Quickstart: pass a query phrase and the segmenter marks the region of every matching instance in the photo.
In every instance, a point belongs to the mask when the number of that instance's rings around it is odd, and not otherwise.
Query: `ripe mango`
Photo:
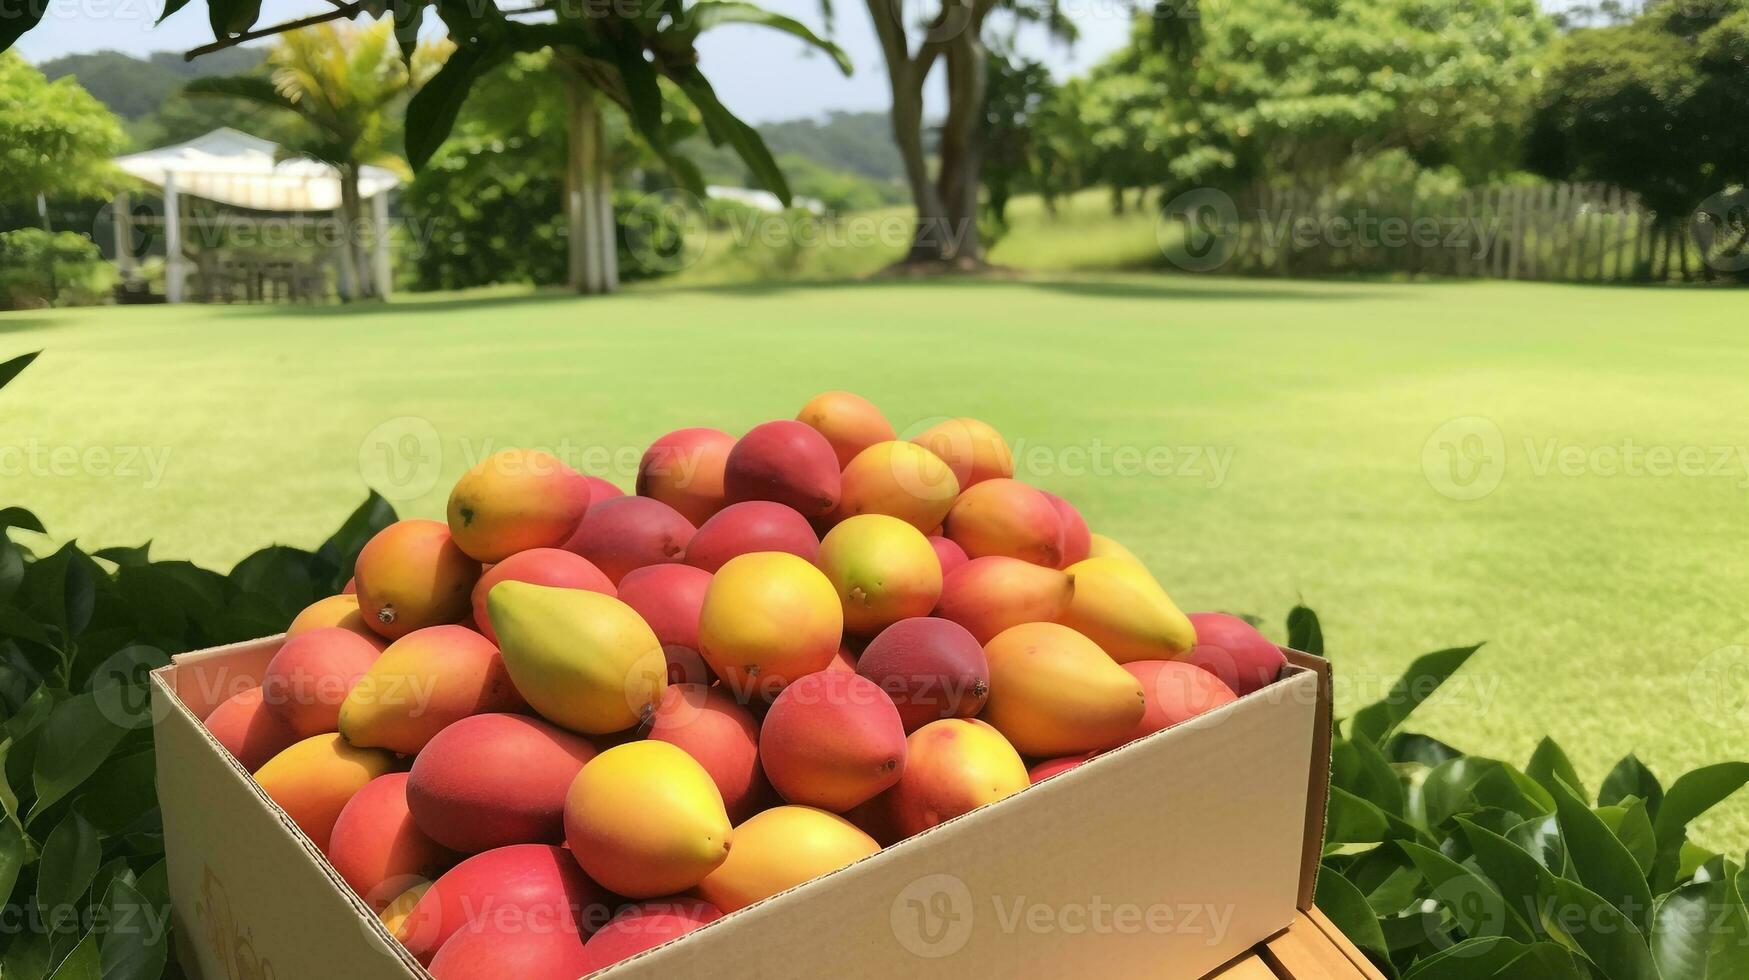
[[[538,713],[557,724],[585,734],[606,734],[631,728],[646,720],[660,699],[667,680],[667,666],[659,640],[635,610],[615,598],[591,592],[508,581],[496,585],[488,599],[489,613],[499,631],[503,660],[519,692]]]
[[[1142,684],[1147,709],[1127,740],[1138,739],[1181,723],[1237,699],[1237,695],[1213,674],[1189,663],[1176,661],[1131,661],[1122,667]]]
[[[602,477],[586,474],[585,479],[589,485],[591,491],[590,506],[605,500],[627,495],[624,490]]]
[[[932,616],[903,619],[882,631],[865,649],[857,664],[857,672],[877,685],[892,698],[907,734],[941,718],[978,716],[988,698],[990,674],[983,647],[973,634],[957,623]]]
[[[820,542],[808,520],[792,508],[768,501],[747,501],[727,506],[701,525],[688,544],[683,558],[688,565],[713,573],[729,560],[743,554],[768,551],[787,552],[812,563],[817,558]]]
[[[652,898],[689,890],[724,861],[730,850],[732,829],[720,794],[706,769],[680,748],[664,741],[637,741],[610,748],[582,768],[567,795],[564,820],[569,849],[589,876],[613,892],[631,898]]]
[[[678,746],[703,767],[719,790],[731,823],[750,816],[767,802],[771,791],[760,764],[759,751],[760,726],[750,710],[733,699],[725,690],[697,684],[670,685],[651,720],[648,738]]]
[[[580,769],[596,755],[595,747],[586,739],[534,718],[511,714],[482,714],[459,720],[434,736],[414,760],[406,791],[409,808],[420,829],[438,843],[458,852],[475,853],[514,844],[558,842],[563,839],[563,815],[566,794]]]
[[[388,751],[351,747],[336,733],[318,735],[299,741],[272,758],[255,773],[256,781],[267,795],[282,808],[319,849],[327,851],[335,822],[348,801],[372,780],[395,769],[394,757]]]
[[[909,837],[958,816],[1021,791],[1030,785],[1027,769],[1018,752],[992,725],[974,719],[946,719],[926,725],[909,736],[906,770],[899,783],[879,798],[898,837]]]
[[[415,755],[437,734],[455,721],[480,713],[522,711],[527,705],[513,684],[497,647],[478,633],[463,626],[446,625],[425,628],[398,639],[388,647],[350,691],[339,710],[338,729],[353,746],[385,748],[403,755]]]
[[[480,564],[462,551],[452,539],[449,528],[441,522],[417,519],[397,521],[377,533],[361,550],[355,566],[359,604],[367,625],[381,636],[393,639],[427,626],[458,622],[468,615],[470,592],[481,573]]]
[[[1012,479],[992,477],[963,491],[950,509],[943,526],[947,536],[961,546],[969,557],[1005,556],[1052,568],[1059,568],[1063,552],[1063,525],[1057,511],[1040,491]]]
[[[1147,709],[1142,683],[1109,658],[1095,643],[1066,626],[1049,623],[1034,623],[1012,627],[991,640],[985,647],[991,674],[991,691],[983,717],[1001,732],[1023,755],[1047,758],[1115,747],[1130,738]]]
[[[939,561],[924,535],[906,522],[885,515],[867,514],[849,518],[830,531],[822,542],[817,564],[834,586],[843,608],[845,631],[869,636],[902,619],[929,614],[941,596],[942,580]]]
[[[307,607],[296,616],[286,631],[287,638],[319,628],[337,627],[356,633],[380,649],[387,644],[385,639],[373,631],[365,621],[356,594],[342,594],[317,600]]]
[[[714,428],[696,427],[677,430],[660,437],[647,449],[639,463],[636,481],[636,494],[664,502],[694,525],[701,525],[724,506],[724,470],[729,453],[736,441],[732,435]]]
[[[725,462],[725,498],[732,503],[751,500],[768,500],[788,506],[809,517],[830,515],[838,504],[841,487],[841,468],[831,444],[818,432],[800,421],[780,420],[758,425],[738,440]]]
[[[1085,559],[1065,570],[1076,580],[1069,608],[1059,621],[1089,638],[1119,664],[1135,660],[1161,660],[1182,659],[1197,644],[1195,627],[1144,567],[1119,558],[1102,557]]]
[[[697,893],[726,915],[790,888],[845,867],[880,850],[880,844],[840,815],[809,807],[792,805],[765,810],[735,828],[735,847],[726,860],[698,884]]]
[[[946,462],[954,474],[962,491],[986,480],[1012,477],[1014,472],[1013,454],[1001,434],[985,422],[972,418],[963,417],[943,420],[910,440],[929,450]]]
[[[592,973],[598,968],[596,961],[585,949],[583,935],[571,930],[539,931],[501,924],[489,916],[451,935],[433,959],[428,969],[435,980],[574,980]]]
[[[928,539],[937,556],[944,578],[968,562],[969,558],[961,547],[943,535],[933,534]]]
[[[842,813],[880,794],[899,780],[905,764],[906,732],[891,698],[877,684],[855,673],[827,670],[796,679],[775,698],[759,731],[759,758],[770,783],[786,801]]]
[[[712,578],[710,573],[686,565],[664,564],[635,570],[620,580],[618,598],[638,613],[655,634],[662,645],[670,684],[709,684],[716,679],[699,652],[699,620],[705,595]]]
[[[591,937],[586,945],[593,969],[602,969],[691,932],[721,917],[722,912],[709,903],[696,899],[676,897],[637,904],[624,909]]]
[[[432,840],[415,824],[408,808],[406,788],[409,777],[407,773],[388,773],[373,780],[353,796],[339,814],[331,834],[328,855],[329,861],[354,892],[376,912],[383,912],[411,888],[434,879],[460,857]]]
[[[1090,533],[1088,557],[1109,557],[1122,559],[1145,568],[1145,564],[1132,552],[1126,547],[1110,537],[1096,533]]]
[[[262,688],[254,687],[242,691],[218,705],[204,721],[210,734],[251,773],[257,770],[269,760],[299,740],[299,735],[286,720],[266,707]]]
[[[411,886],[378,913],[378,917],[385,929],[392,936],[398,935],[406,919],[432,885],[433,881],[423,881]]]
[[[843,472],[840,504],[837,513],[841,518],[864,514],[884,514],[900,519],[926,533],[940,525],[960,492],[960,485],[951,468],[937,455],[914,443],[893,440],[869,446],[849,462]]]
[[[1096,751],[1039,762],[1028,770],[1030,781],[1035,785],[1051,777],[1073,769],[1097,755]]]
[[[1007,628],[1025,623],[1058,621],[1067,612],[1076,587],[1074,579],[1063,571],[1005,557],[991,556],[971,560],[945,577],[941,596],[934,615],[963,625],[981,643],[985,643]]]
[[[564,549],[579,554],[590,561],[616,585],[629,571],[649,566],[679,561],[696,529],[688,520],[668,505],[646,497],[622,496],[600,502],[590,508],[574,535],[563,545]]]
[[[1188,616],[1195,632],[1195,645],[1184,660],[1213,674],[1238,696],[1248,694],[1275,682],[1286,663],[1282,650],[1240,617],[1220,613],[1193,613]]]
[[[449,528],[457,545],[472,558],[483,563],[497,563],[519,552],[535,548],[559,547],[575,531],[592,501],[589,480],[547,452],[528,449],[510,449],[491,454],[466,472],[452,488],[447,510]]]
[[[788,553],[763,552],[735,557],[718,570],[707,590],[699,624],[701,651],[709,666],[737,698],[744,700],[756,693],[772,696],[796,678],[824,669],[836,654],[843,634],[843,610],[832,583],[815,566]]]
[[[1091,533],[1085,520],[1076,508],[1062,497],[1040,490],[1041,494],[1049,501],[1058,514],[1063,529],[1061,554],[1058,563],[1060,567],[1066,567],[1088,557],[1091,549]]]
[[[354,686],[363,678],[380,655],[379,648],[348,630],[330,627],[305,632],[286,641],[271,659],[263,675],[262,691],[266,708],[284,721],[300,739],[338,731],[341,708]]]
[[[877,407],[863,397],[847,391],[828,391],[815,396],[803,406],[795,419],[821,433],[832,447],[842,470],[856,455],[874,444],[895,439],[895,430]]]
[[[613,582],[587,559],[575,553],[555,548],[538,548],[518,553],[494,565],[485,571],[471,593],[473,620],[482,635],[496,644],[497,636],[491,623],[487,600],[491,590],[499,582],[511,580],[558,588],[578,589],[614,596],[618,593]]]
[[[500,848],[467,858],[436,880],[402,922],[394,937],[423,964],[429,964],[448,939],[476,921],[488,919],[494,924],[531,932],[587,934],[608,918],[610,898],[596,882],[591,881],[568,852],[557,846],[526,844]]]

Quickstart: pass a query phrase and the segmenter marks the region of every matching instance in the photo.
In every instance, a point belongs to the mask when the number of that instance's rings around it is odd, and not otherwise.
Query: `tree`
[[[339,172],[343,223],[341,258],[343,275],[357,297],[376,295],[379,286],[367,272],[370,265],[361,231],[367,224],[360,188],[361,169],[370,165],[406,170],[396,149],[399,137],[395,111],[422,80],[434,73],[441,57],[433,45],[418,45],[405,60],[394,51],[393,22],[385,19],[361,29],[326,22],[282,34],[267,58],[268,76],[248,75],[198,78],[183,90],[190,95],[236,98],[285,113],[298,120],[283,148],[289,156],[308,157],[331,165]]]
[[[14,52],[0,52],[0,174],[0,203],[22,204],[42,197],[71,196],[101,196],[109,190],[114,176],[109,163],[124,143],[120,121],[70,77],[51,82]]]
[[[1034,186],[1034,169],[1038,148],[1037,123],[1042,110],[1058,93],[1047,67],[1035,60],[998,52],[990,58],[985,104],[980,123],[980,140],[985,156],[980,177],[988,199],[989,210],[998,227],[1006,226],[1006,205],[1016,189]]]
[[[582,4],[545,0],[503,9],[490,0],[332,0],[332,9],[287,22],[257,28],[261,0],[209,0],[207,8],[216,41],[188,52],[190,58],[296,29],[365,15],[391,15],[404,56],[412,51],[428,9],[436,9],[456,47],[441,69],[408,103],[406,151],[414,170],[424,165],[446,138],[475,81],[518,54],[549,50],[570,74],[572,152],[567,165],[567,194],[574,272],[606,273],[602,261],[578,262],[579,253],[611,240],[613,211],[600,153],[599,104],[603,99],[625,110],[633,127],[686,190],[703,199],[706,190],[699,170],[673,150],[674,135],[690,131],[693,120],[671,120],[664,88],[678,95],[695,113],[713,144],[732,147],[758,183],[787,203],[791,194],[781,171],[757,132],[722,105],[701,67],[697,41],[702,32],[726,23],[752,24],[784,32],[830,55],[846,74],[851,65],[842,51],[794,20],[736,0],[649,0],[643,3]],[[0,52],[38,24],[47,6],[38,0],[0,21]],[[577,283],[584,290],[613,288],[613,277]],[[166,18],[188,6],[188,0],[167,0]]]
[[[1195,18],[1167,3],[1139,22],[1130,45],[1095,72],[1091,88],[1115,109],[1102,115],[1120,122],[1122,135],[1101,148],[1120,157],[1106,162],[1107,179],[1137,179],[1120,164],[1138,162],[1170,191],[1205,186],[1239,189],[1264,180],[1315,182],[1337,179],[1351,161],[1401,149],[1424,166],[1452,166],[1473,181],[1503,175],[1518,166],[1520,137],[1530,111],[1529,78],[1553,27],[1534,0],[1222,0],[1216,10],[1205,0]]]
[[[939,7],[923,21],[923,36],[914,44],[898,0],[866,0],[886,65],[892,102],[892,126],[916,210],[915,230],[905,264],[970,269],[983,265],[984,253],[977,223],[983,154],[981,139],[987,90],[989,53],[983,37],[989,18],[1000,5],[1018,21],[1038,21],[1063,40],[1073,39],[1075,32],[1055,0],[1047,0],[1042,6],[1003,0],[939,0]],[[924,135],[924,87],[937,64],[944,65],[948,112],[940,127],[936,172],[930,175]]]
[[[1749,122],[1743,107],[1749,104],[1749,0],[1721,0],[1716,5],[1657,4],[1629,23],[1574,31],[1559,40],[1550,55],[1531,135],[1531,164],[1554,177],[1608,181],[1636,193],[1655,216],[1656,241],[1663,242],[1656,266],[1641,273],[1667,279],[1674,261],[1689,277],[1689,242],[1683,227],[1703,199],[1749,185]],[[1712,244],[1718,254],[1737,256],[1744,248],[1744,230],[1740,226]]]

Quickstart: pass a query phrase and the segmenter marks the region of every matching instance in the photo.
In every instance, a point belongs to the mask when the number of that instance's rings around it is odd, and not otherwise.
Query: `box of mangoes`
[[[872,403],[834,391],[740,436],[694,427],[660,436],[641,457],[633,495],[539,450],[504,450],[476,462],[453,487],[445,520],[399,520],[365,545],[347,591],[306,608],[283,636],[184,656],[155,675],[159,791],[183,968],[201,976],[574,980],[581,977],[1145,977],[1194,980],[1288,925],[1309,900],[1320,849],[1328,770],[1329,682],[1324,662],[1277,647],[1239,616],[1182,612],[1141,559],[1091,528],[1072,502],[1016,479],[1010,444],[986,422],[952,417],[903,440]]]

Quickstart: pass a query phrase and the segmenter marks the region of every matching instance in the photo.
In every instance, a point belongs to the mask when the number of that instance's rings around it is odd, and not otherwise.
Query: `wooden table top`
[[[1204,980],[1385,980],[1371,962],[1316,908],[1300,916],[1289,929],[1254,948],[1252,952],[1222,967]]]

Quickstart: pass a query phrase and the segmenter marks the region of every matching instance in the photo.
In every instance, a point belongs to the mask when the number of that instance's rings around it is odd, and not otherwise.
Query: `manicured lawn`
[[[1275,624],[1298,598],[1322,612],[1348,707],[1378,695],[1413,654],[1488,639],[1466,680],[1417,723],[1467,748],[1521,762],[1545,733],[1561,739],[1593,786],[1614,759],[1635,750],[1667,778],[1695,764],[1749,756],[1749,657],[1714,652],[1749,641],[1749,470],[1749,357],[1743,293],[1491,284],[1282,283],[1136,276],[992,282],[645,290],[589,302],[558,295],[448,297],[359,310],[158,308],[0,315],[0,353],[47,351],[4,395],[0,503],[32,507],[56,533],[96,546],[154,541],[158,553],[222,566],[271,541],[313,546],[356,504],[389,450],[410,482],[386,486],[404,514],[440,516],[447,483],[484,450],[509,443],[556,447],[626,485],[641,447],[671,427],[708,423],[734,431],[792,414],[813,391],[844,386],[873,397],[902,429],[938,414],[977,414],[1017,442],[1024,477],[1075,499],[1096,526],[1143,554],[1184,607],[1253,611]],[[1740,849],[1749,837],[1749,800],[1714,816],[1705,836]],[[433,449],[431,480],[412,464]]]

